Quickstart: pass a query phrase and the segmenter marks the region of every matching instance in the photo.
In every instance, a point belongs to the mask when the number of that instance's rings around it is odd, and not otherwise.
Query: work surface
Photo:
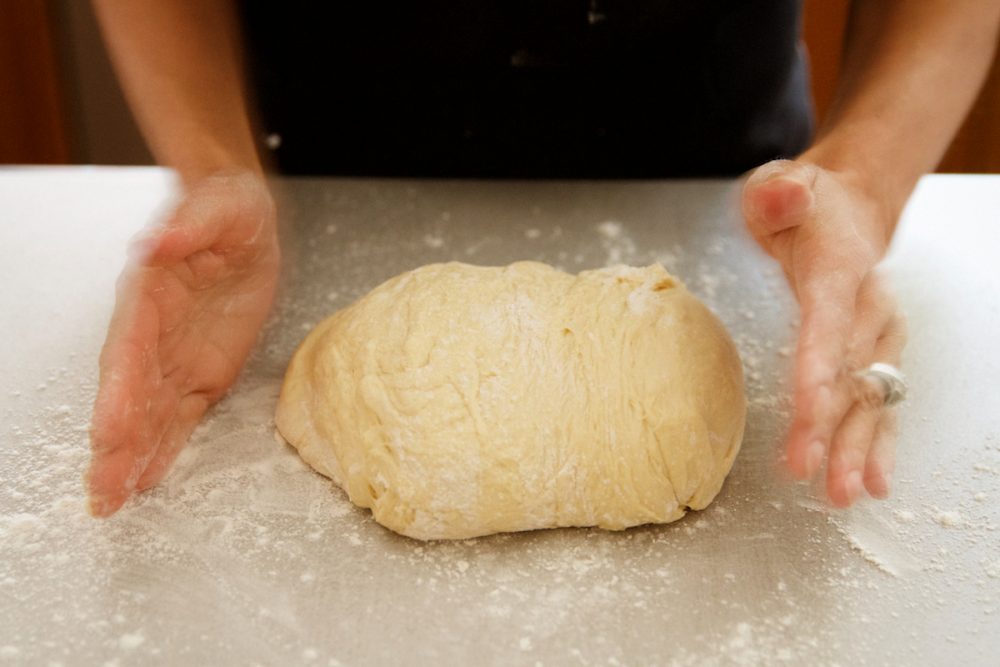
[[[161,169],[68,169],[0,170],[0,311],[3,316],[0,465],[0,664],[486,664],[937,664],[996,665],[1000,652],[1000,177],[933,177],[923,180],[902,222],[888,265],[910,323],[911,341],[904,358],[912,396],[900,409],[900,453],[892,500],[863,502],[850,511],[829,510],[817,487],[787,482],[775,460],[789,415],[787,379],[795,337],[795,308],[778,270],[752,246],[732,209],[734,185],[723,181],[632,183],[516,183],[286,179],[278,184],[285,221],[285,275],[278,305],[240,382],[198,429],[167,480],[104,522],[85,516],[80,478],[87,461],[89,409],[95,392],[96,363],[128,237],[166,207],[174,182]],[[423,264],[454,259],[485,265],[537,258],[573,272],[608,264],[662,262],[714,308],[735,335],[747,372],[749,407],[745,444],[716,503],[675,523],[615,533],[584,529],[552,530],[448,543],[422,543],[388,533],[275,437],[272,415],[284,369],[295,346],[315,323],[394,274]]]

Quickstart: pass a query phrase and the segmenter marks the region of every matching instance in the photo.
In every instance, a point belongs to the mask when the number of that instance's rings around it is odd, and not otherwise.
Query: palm
[[[165,227],[152,231],[136,245],[138,258],[131,260],[120,278],[115,310],[101,357],[101,376],[91,432],[93,455],[88,480],[93,514],[111,515],[133,491],[157,484],[208,407],[225,393],[237,376],[273,300],[279,262],[273,206],[262,182],[248,175],[215,176],[193,189]]]
[[[800,299],[809,298],[808,290],[825,291],[832,290],[853,296],[857,284],[878,262],[885,250],[885,239],[877,237],[872,226],[856,223],[873,215],[870,211],[859,210],[855,207],[836,224],[820,224],[798,225],[776,232],[764,241],[765,247],[781,264],[792,287]],[[815,190],[838,190],[836,184],[813,183]],[[838,192],[829,192],[832,197],[844,196]],[[833,303],[827,297],[826,301],[830,306],[842,305]],[[779,202],[777,206],[787,206],[787,202]],[[814,192],[814,198],[824,195]]]

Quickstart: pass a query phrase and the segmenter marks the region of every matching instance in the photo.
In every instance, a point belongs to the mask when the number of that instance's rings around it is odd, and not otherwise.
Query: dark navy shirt
[[[805,58],[799,41],[801,0],[421,0],[417,2],[272,2],[248,0],[242,3],[249,68],[263,125],[279,167],[287,173],[403,176],[562,177],[656,177],[736,174],[774,158],[794,156],[806,146],[813,128]]]

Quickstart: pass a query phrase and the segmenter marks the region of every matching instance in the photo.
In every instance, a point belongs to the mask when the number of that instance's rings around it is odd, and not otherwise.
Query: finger
[[[795,411],[787,446],[788,461],[792,472],[801,478],[810,478],[814,476],[828,450],[835,430],[851,405],[853,397],[849,381],[845,382],[845,364],[854,315],[854,303],[858,283],[851,275],[841,275],[832,280],[814,279],[803,286],[800,296],[802,307],[802,321],[796,358],[794,382]]]
[[[95,406],[91,437],[92,456],[86,477],[86,484],[91,515],[103,517],[112,514],[136,491],[139,480],[149,465],[158,455],[158,445],[177,406],[173,391],[159,382],[151,385],[147,378],[128,378],[116,370],[117,376],[103,383]],[[134,397],[146,397],[142,405]]]
[[[850,393],[840,382],[846,359],[860,277],[857,272],[844,271],[842,266],[821,266],[817,263],[797,268],[792,283],[802,308],[802,325],[794,379],[796,411],[786,448],[787,457],[792,473],[801,478],[812,478],[824,458],[835,429],[850,406]],[[795,233],[807,240],[817,233],[821,222],[816,217],[815,186],[817,171],[810,166],[787,161],[775,161],[760,168],[749,178],[744,188],[744,213],[750,230],[772,255],[787,254],[782,251],[781,239],[789,240],[781,232],[808,222],[814,223]]]
[[[895,457],[897,437],[896,414],[894,410],[889,409],[883,411],[876,429],[875,438],[865,463],[864,482],[866,488],[871,496],[880,499],[888,497],[891,491],[893,474],[895,467]]]
[[[895,464],[896,438],[896,414],[893,408],[883,408],[880,413],[880,418],[874,437],[874,441],[866,460],[864,468],[864,480],[865,486],[873,497],[884,498],[889,495]],[[896,309],[887,323],[873,350],[872,360],[885,362],[899,367],[907,336],[905,316]]]
[[[858,293],[854,326],[848,353],[848,368],[852,371],[859,370],[876,361],[896,363],[875,353],[878,341],[888,335],[897,336],[902,325],[901,316],[896,301],[880,271],[876,269],[869,274],[862,283]]]
[[[142,297],[147,273],[141,270],[126,269],[118,281],[118,297],[107,337],[101,353],[99,387],[90,428],[91,460],[85,478],[90,512],[96,516],[107,516],[115,512],[134,491],[137,480],[152,457],[173,406],[170,389],[164,385],[156,351],[160,320],[155,307]]]
[[[91,461],[85,477],[90,512],[96,516],[108,516],[119,508],[132,493],[137,476],[135,469],[138,448],[143,441],[144,410],[135,401],[133,397],[142,396],[147,374],[148,349],[154,344],[157,326],[156,314],[143,308],[138,298],[138,272],[128,267],[119,278],[117,286],[118,295],[107,338],[101,352],[99,386],[90,427]]]
[[[877,380],[862,377],[857,380],[858,394],[857,399],[836,430],[831,446],[827,474],[827,493],[833,505],[839,507],[848,507],[859,498],[864,488],[864,471],[868,455],[873,443],[883,407],[883,389]]]
[[[154,456],[138,480],[137,489],[141,491],[155,486],[161,481],[168,471],[207,409],[209,402],[208,398],[201,394],[196,393],[183,397],[177,407],[176,417],[166,430]]]
[[[853,378],[857,392],[853,405],[836,431],[831,449],[827,480],[828,495],[835,506],[847,507],[860,496],[862,488],[867,488],[874,497],[887,497],[891,480],[886,475],[890,475],[894,462],[894,435],[890,429],[893,424],[887,415],[893,411],[884,406],[885,386],[874,378],[858,375]],[[871,298],[872,290],[868,288],[867,302],[874,304],[877,320],[884,320],[884,329],[877,337],[866,364],[876,360],[898,365],[905,338],[905,323],[889,297]]]
[[[793,269],[785,256],[783,264],[801,305],[802,323],[794,383],[796,410],[786,447],[788,462],[793,474],[801,478],[812,478],[824,458],[833,432],[850,405],[850,397],[839,381],[844,365],[860,276],[834,268],[815,265],[798,267],[794,276],[788,273]],[[789,237],[780,233],[812,221],[810,228],[799,230],[796,234],[814,235],[820,222],[816,217],[815,185],[818,172],[813,166],[787,161],[773,161],[756,170],[744,185],[743,208],[748,227],[760,243],[774,256],[787,255]]]
[[[751,233],[760,241],[772,235],[803,223],[808,219],[815,202],[813,187],[816,179],[816,170],[810,166],[786,160],[777,160],[764,165],[753,172],[744,185],[742,200],[744,218]]]
[[[174,424],[181,408],[176,397],[176,390],[162,381],[150,388],[148,381],[139,390],[129,390],[127,396],[110,383],[96,405],[91,439],[92,457],[86,478],[91,515],[102,517],[112,515],[135,491],[144,489],[141,483],[152,464],[168,455],[161,451],[164,443],[169,443]],[[144,405],[135,404],[134,396],[148,397]]]
[[[112,515],[132,494],[137,476],[135,470],[136,460],[135,453],[124,444],[138,441],[142,418],[131,397],[133,393],[132,388],[142,381],[132,376],[136,369],[123,368],[116,372],[104,375],[95,405],[91,429],[91,461],[85,477],[89,510],[92,515],[102,517]]]

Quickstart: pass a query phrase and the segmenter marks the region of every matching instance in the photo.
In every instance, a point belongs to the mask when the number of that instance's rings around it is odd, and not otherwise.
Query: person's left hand
[[[896,423],[893,410],[883,407],[883,395],[878,383],[861,378],[857,373],[876,361],[898,366],[906,338],[905,321],[890,291],[876,268],[886,249],[895,221],[893,212],[888,211],[859,179],[844,173],[830,171],[804,161],[777,160],[752,171],[743,188],[742,207],[747,226],[758,243],[780,263],[800,305],[801,323],[794,372],[794,415],[786,446],[789,469],[800,479],[813,478],[828,455],[826,487],[829,498],[835,506],[850,506],[865,488],[872,497],[883,498],[889,495],[895,460]]]

